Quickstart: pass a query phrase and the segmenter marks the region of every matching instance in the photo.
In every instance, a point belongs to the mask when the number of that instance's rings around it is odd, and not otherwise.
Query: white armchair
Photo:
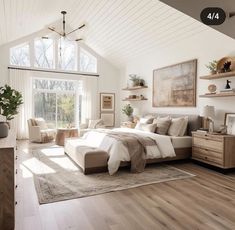
[[[98,129],[99,128],[103,129],[107,127],[104,124],[102,119],[91,120],[87,119],[86,123],[80,124],[79,127],[79,135],[80,137],[84,135],[85,133],[94,129]]]
[[[54,140],[56,132],[54,129],[49,129],[44,119],[40,118],[37,118],[33,119],[29,119],[28,121],[29,139],[31,142],[44,143],[50,142],[50,141]]]

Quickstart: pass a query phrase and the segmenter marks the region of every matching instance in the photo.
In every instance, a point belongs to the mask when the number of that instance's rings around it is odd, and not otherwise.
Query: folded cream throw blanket
[[[147,137],[142,136],[132,133],[127,133],[121,132],[123,133],[112,131],[100,131],[98,132],[103,132],[107,133],[103,140],[103,143],[107,142],[109,138],[114,139],[123,143],[123,145],[127,147],[130,158],[131,164],[131,172],[140,173],[138,172],[143,172],[145,167],[147,150],[145,149],[149,146],[152,146],[157,145],[154,139]],[[102,148],[102,144],[101,142],[101,146]]]

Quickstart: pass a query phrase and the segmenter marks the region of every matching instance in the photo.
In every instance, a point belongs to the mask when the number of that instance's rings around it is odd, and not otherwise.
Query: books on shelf
[[[197,130],[197,133],[199,133],[203,135],[205,135],[209,132],[206,130],[201,129]]]

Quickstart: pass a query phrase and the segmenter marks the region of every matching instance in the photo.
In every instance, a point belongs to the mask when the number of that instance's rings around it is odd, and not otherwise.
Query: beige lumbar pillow
[[[170,126],[171,122],[171,118],[168,116],[166,117],[158,117],[158,118],[153,120],[153,124],[157,124],[157,127],[155,132],[161,135],[166,135]]]
[[[185,133],[187,128],[188,121],[188,117],[181,117],[177,118],[173,118],[171,121],[171,124],[168,131],[168,135],[173,136],[184,136]]]

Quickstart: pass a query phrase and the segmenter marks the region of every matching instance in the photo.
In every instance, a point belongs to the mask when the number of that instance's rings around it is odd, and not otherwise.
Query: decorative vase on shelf
[[[131,115],[132,116],[127,116],[127,121],[129,122],[133,122],[133,116]]]
[[[0,138],[4,138],[8,136],[9,128],[6,122],[0,122]]]

